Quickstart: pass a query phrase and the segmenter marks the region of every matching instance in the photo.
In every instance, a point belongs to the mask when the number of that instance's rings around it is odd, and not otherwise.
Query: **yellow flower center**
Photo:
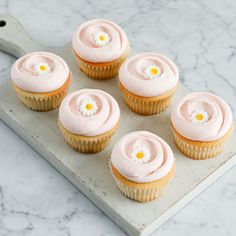
[[[105,40],[105,36],[104,35],[100,35],[99,38],[101,41]]]
[[[152,75],[156,75],[159,74],[159,70],[156,68],[151,68],[151,73]]]
[[[93,109],[93,105],[89,103],[87,104],[86,105],[86,109],[89,110]]]
[[[200,121],[205,117],[201,114],[198,114],[194,117],[198,120]]]
[[[41,71],[45,71],[46,70],[46,66],[45,65],[41,65],[40,68]]]
[[[144,153],[141,151],[142,152],[138,152],[136,155],[137,158],[140,159],[144,157]]]

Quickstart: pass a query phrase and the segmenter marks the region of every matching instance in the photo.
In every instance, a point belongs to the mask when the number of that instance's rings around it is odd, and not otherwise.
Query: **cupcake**
[[[72,42],[73,50],[78,62],[79,67],[85,74],[94,79],[104,80],[105,79],[109,79],[117,75],[121,64],[126,58],[128,54],[129,50],[129,45],[127,37],[125,32],[116,24],[110,21],[101,19],[94,19],[86,22],[80,25],[73,37]]]
[[[69,86],[71,80],[70,76],[70,72],[68,66],[64,60],[58,56],[54,54],[46,52],[33,52],[22,57],[17,60],[13,65],[11,71],[11,76],[13,83],[13,88],[16,93],[21,101],[29,108],[36,111],[46,111],[51,110],[57,108],[60,104],[66,93]]]
[[[172,177],[175,169],[175,162],[173,153],[170,147],[163,139],[152,133],[145,131],[136,131],[128,134],[122,137],[114,147],[113,152],[112,150],[110,165],[112,174],[119,189],[125,196],[136,201],[145,202],[153,200],[157,198],[162,194],[165,187]]]
[[[119,78],[118,83],[121,91],[124,97],[125,101],[131,110],[139,114],[144,115],[153,115],[165,110],[168,106],[170,102],[171,97],[175,92],[178,84],[179,74],[176,66],[171,60],[164,56],[159,54],[151,53],[143,53],[134,56],[126,60],[122,65],[119,72]]]
[[[175,144],[182,153],[188,157],[198,160],[204,160],[216,156],[221,152],[233,129],[232,114],[230,107],[224,100],[217,96],[210,93],[203,93],[195,92],[187,95],[178,103],[173,106],[171,117],[171,126],[174,137]]]
[[[59,127],[67,143],[74,149],[80,152],[85,153],[94,153],[98,152],[102,150],[108,145],[118,126],[120,117],[120,110],[117,102],[112,96],[105,92],[100,90],[92,89],[82,89],[69,94],[65,98],[62,102],[59,111]]]
[[[179,76],[178,70],[175,65],[171,60],[164,56],[158,54],[152,53],[143,53],[134,56],[125,61],[122,65],[119,72],[119,78],[118,83],[121,91],[124,97],[126,103],[131,110],[139,114],[144,115],[153,115],[165,110],[169,106],[170,100],[172,96],[176,90],[178,82]]]

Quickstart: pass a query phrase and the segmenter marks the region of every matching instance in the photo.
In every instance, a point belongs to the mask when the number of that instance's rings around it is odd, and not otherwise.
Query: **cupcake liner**
[[[154,97],[144,97],[136,95],[129,91],[118,81],[118,84],[123,95],[125,101],[129,108],[133,111],[139,114],[144,115],[150,115],[157,114],[163,111],[169,106],[171,99],[172,96],[175,92],[177,88],[177,85],[169,91],[166,93],[162,95]]]
[[[160,197],[164,191],[164,187],[166,186],[161,186],[154,188],[150,189],[134,188],[128,187],[126,186],[121,182],[113,176],[115,179],[117,185],[122,194],[131,199],[136,201],[143,202],[148,202]]]
[[[119,69],[121,65],[127,57],[128,56],[129,48],[127,48],[126,52],[120,57],[114,61],[101,63],[95,63],[87,61],[83,59],[75,52],[74,53],[76,57],[80,70],[86,74],[89,77],[93,79],[99,80],[103,80],[110,79],[114,77],[118,74],[119,70]]]
[[[40,111],[40,112],[52,110],[58,107],[65,96],[70,83],[70,78],[68,78],[64,85],[60,88],[51,92],[45,93],[35,93],[26,91],[20,88],[14,83],[13,84],[13,88],[22,103],[27,107],[32,110],[36,111]]]
[[[190,140],[184,137],[176,131],[172,124],[171,125],[171,129],[174,137],[174,141],[178,149],[186,156],[192,159],[199,160],[204,160],[215,157],[216,156],[220,153],[221,153],[223,149],[226,142],[230,136],[233,130],[233,125],[230,129],[224,136],[216,140],[212,141],[198,141]]]
[[[174,174],[175,168],[175,164],[172,169],[167,176],[166,176],[159,180],[148,183],[139,183],[133,182],[127,179],[119,173],[111,163],[110,162],[110,167],[113,178],[114,178],[117,185],[122,194],[131,199],[140,202],[148,202],[158,198],[162,195],[168,182],[170,181]]]
[[[82,153],[96,153],[102,151],[109,144],[111,139],[118,127],[119,123],[119,121],[116,125],[116,126],[107,132],[103,134],[95,136],[85,136],[74,134],[69,131],[64,127],[60,121],[58,121],[58,124],[61,131],[67,143],[75,150]]]

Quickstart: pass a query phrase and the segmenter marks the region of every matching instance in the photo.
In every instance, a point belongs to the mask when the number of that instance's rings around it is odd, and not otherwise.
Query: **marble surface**
[[[164,1],[131,1],[127,0],[113,1],[106,0],[98,2],[88,1],[48,1],[0,0],[0,13],[10,13],[19,19],[34,39],[42,43],[52,46],[60,46],[70,42],[71,36],[77,25],[87,19],[104,17],[115,21],[121,25],[127,33],[132,46],[138,51],[153,51],[165,54],[174,60],[180,69],[181,81],[185,86],[194,91],[211,91],[221,96],[230,103],[235,116],[236,112],[236,81],[235,77],[236,69],[236,1],[226,1],[212,0],[202,1],[178,1],[174,0]],[[0,120],[0,236],[16,236],[28,235],[32,236],[45,235],[55,236],[80,235],[124,235],[126,234],[89,201],[62,176],[4,124]],[[187,234],[196,235],[235,235],[236,229],[235,221],[236,215],[236,166],[200,195],[152,235],[183,235]],[[0,53],[0,80],[9,80],[9,71],[15,59],[7,54]]]

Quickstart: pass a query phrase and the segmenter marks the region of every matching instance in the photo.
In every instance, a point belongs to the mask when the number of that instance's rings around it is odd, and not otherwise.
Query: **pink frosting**
[[[119,79],[123,86],[131,92],[137,95],[146,97],[157,96],[161,95],[172,89],[172,88],[176,86],[179,78],[178,70],[176,66],[171,60],[164,56],[159,54],[151,53],[143,53],[134,56],[126,60],[122,65],[119,72]],[[152,65],[158,66],[162,72],[160,76],[154,79],[147,79],[145,76],[145,68]]]
[[[66,96],[62,102],[59,109],[59,119],[65,128],[69,131],[75,134],[87,136],[94,136],[102,134],[112,129],[118,122],[120,118],[120,110],[118,104],[114,98],[109,94],[103,91],[94,89],[83,89],[71,93]],[[93,99],[96,103],[98,108],[97,113],[89,117],[83,115],[80,111],[79,106],[84,99]]]
[[[224,100],[217,96],[210,93],[203,93],[195,92],[189,94],[183,98],[180,102],[174,105],[172,111],[171,116],[171,120],[174,127],[180,134],[187,138],[192,140],[203,141],[210,141],[215,140],[225,135],[230,128],[232,124],[232,113],[230,108],[228,104]],[[201,110],[206,111],[209,117],[208,120],[204,123],[197,125],[191,122],[191,113],[197,110]]]
[[[19,87],[24,90],[31,92],[36,92],[40,93],[45,92],[50,92],[59,88],[65,83],[69,76],[69,70],[68,66],[64,60],[58,56],[54,54],[46,52],[34,52],[25,55],[17,60],[13,65],[11,71],[11,76],[14,83]],[[42,75],[38,75],[34,70],[34,66],[39,63],[46,63],[51,67],[51,71],[46,74]]]
[[[122,176],[132,181],[142,183],[155,181],[160,179],[166,176],[171,170],[173,166],[174,162],[174,156],[172,151],[169,145],[162,139],[156,135],[152,133],[145,131],[136,131],[128,134],[121,138],[115,146],[112,152],[111,157],[111,162],[112,164]],[[130,154],[133,148],[138,145],[144,146],[149,150],[151,155],[149,162],[145,163],[137,163],[132,160]]]
[[[78,55],[85,60],[92,62],[107,62],[112,61],[118,58],[126,52],[128,45],[128,40],[125,32],[116,24],[110,21],[102,19],[96,19],[85,22],[79,26],[73,37],[72,42],[73,48]],[[110,42],[106,45],[102,47],[98,47],[94,45],[93,35],[100,31],[102,31],[108,34],[110,38]]]

